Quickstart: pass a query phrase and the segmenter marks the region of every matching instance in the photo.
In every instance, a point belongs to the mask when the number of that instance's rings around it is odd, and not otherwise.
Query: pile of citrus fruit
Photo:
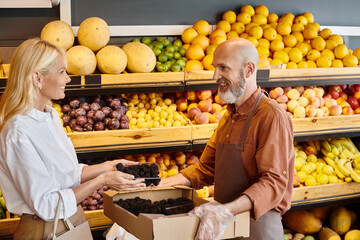
[[[343,39],[340,35],[333,34],[331,30],[327,28],[320,30],[320,24],[314,21],[314,17],[310,12],[305,12],[298,16],[291,13],[286,13],[280,17],[274,13],[270,13],[267,7],[263,5],[259,5],[254,8],[250,5],[243,5],[238,15],[233,11],[228,11],[222,14],[222,20],[217,23],[215,29],[211,32],[211,27],[207,21],[203,20],[196,21],[191,28],[186,29],[182,34],[181,38],[184,43],[183,47],[186,49],[186,57],[188,61],[186,65],[186,70],[214,70],[214,66],[212,66],[213,53],[217,45],[228,39],[235,38],[245,38],[254,44],[258,51],[260,59],[259,67],[266,67],[270,65],[277,65],[286,64],[286,68],[306,68],[351,67],[359,65],[360,53],[360,47],[353,51],[346,46]]]

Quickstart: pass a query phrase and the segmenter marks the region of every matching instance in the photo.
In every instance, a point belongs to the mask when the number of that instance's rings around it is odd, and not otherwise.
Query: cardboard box
[[[178,187],[164,188],[154,188],[143,190],[120,192],[109,190],[104,193],[104,211],[105,215],[114,221],[136,237],[142,240],[166,240],[170,239],[175,240],[179,240],[194,239],[195,237],[199,222],[199,218],[196,216],[188,216],[188,214],[165,215],[161,214],[140,214],[136,216],[114,203],[120,199],[125,199],[138,197],[155,201],[171,198],[175,198],[184,197],[193,200],[195,207],[207,202],[207,201],[198,197],[196,191],[192,188],[177,186]],[[228,225],[221,239],[224,239],[238,237],[248,237],[250,229],[250,212],[246,212],[241,214],[236,215],[236,220],[232,223]]]

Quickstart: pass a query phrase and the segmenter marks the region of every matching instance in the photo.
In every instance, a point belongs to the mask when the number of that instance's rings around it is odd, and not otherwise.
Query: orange
[[[236,17],[237,19],[236,13],[233,11],[227,11],[223,14],[222,19],[230,23],[231,24],[235,22],[236,22]]]
[[[306,17],[299,15],[301,16],[297,16],[294,20],[294,24],[299,23],[303,25],[307,25],[308,22]]]
[[[288,35],[283,37],[283,41],[286,47],[293,47],[297,44],[297,40],[295,36],[291,35]]]
[[[280,51],[284,49],[284,43],[280,40],[273,40],[270,44],[270,50],[273,52]]]
[[[272,41],[276,39],[277,33],[275,29],[273,28],[267,28],[269,29],[265,29],[263,32],[263,34],[264,38],[270,41]]]
[[[193,27],[198,33],[199,34],[206,36],[210,33],[210,26],[208,22],[204,20],[200,20],[196,21],[193,25]]]
[[[246,39],[251,42],[255,47],[258,47],[258,43],[257,39],[251,36]]]
[[[224,31],[226,33],[230,31],[231,30],[231,26],[230,23],[224,20],[222,20],[218,22],[216,26],[216,29],[220,29]]]
[[[208,48],[206,50],[206,55],[213,54],[217,46],[218,45],[212,45],[208,46]]]
[[[278,65],[283,64],[281,60],[279,59],[272,59],[270,62],[271,65]]]
[[[269,14],[269,11],[267,7],[263,5],[259,5],[255,7],[255,14],[262,15],[264,15],[266,18]]]
[[[326,45],[326,43],[324,39],[320,36],[316,36],[315,38],[311,40],[311,45],[313,49],[316,49],[320,51],[324,49],[325,49]]]
[[[327,56],[332,60],[336,59],[335,58],[335,56],[333,52],[334,51],[332,51],[328,49],[325,49],[321,51],[321,56]]]
[[[335,57],[338,59],[342,59],[346,57],[348,54],[349,56],[349,51],[347,47],[345,46],[347,45],[342,44],[340,45],[338,45],[334,50]]]
[[[359,61],[360,59],[360,47],[356,48],[353,52],[353,55],[357,57]]]
[[[245,33],[243,33],[238,37],[243,38],[248,38],[249,36],[249,34]]]
[[[300,49],[303,55],[303,56],[307,55],[308,51],[311,50],[307,44],[303,42],[304,43],[297,43],[296,46],[299,50]]]
[[[332,34],[332,33],[331,29],[327,28],[323,29],[319,32],[319,33],[321,37],[325,40],[327,40]]]
[[[234,31],[231,31],[227,33],[227,39],[238,38],[239,38],[239,37],[238,33]]]
[[[238,14],[237,18],[237,22],[240,22],[244,24],[245,25],[251,22],[251,15],[247,12],[242,12]]]
[[[235,33],[242,34],[245,30],[245,25],[243,23],[239,22],[236,22],[231,25],[231,30],[237,32]]]
[[[306,25],[303,31],[303,35],[305,40],[310,40],[316,37],[318,33],[318,32],[315,26],[311,25]]]
[[[328,39],[330,40],[334,40],[338,45],[344,44],[343,38],[339,35],[337,34],[332,34],[334,35],[330,35]]]
[[[243,5],[240,10],[241,13],[246,12],[250,14],[250,16],[251,16],[255,15],[255,11],[253,7],[250,5]]]
[[[207,55],[203,58],[202,63],[202,64],[206,70],[215,70],[215,68],[212,64],[213,60],[213,54],[209,54],[211,55]]]
[[[298,63],[303,59],[303,55],[301,50],[298,48],[292,48],[289,52],[289,57],[291,62]]]
[[[316,61],[321,55],[320,51],[319,51],[315,49],[310,49],[312,50],[309,50],[306,56],[307,60],[309,60]]]
[[[257,15],[253,15],[251,19],[251,22],[256,23],[260,25],[267,24],[267,20],[266,16],[262,15],[255,14]]]
[[[203,66],[201,62],[197,60],[190,60],[186,62],[185,70],[187,71],[196,70],[203,70]]]
[[[263,35],[263,29],[259,26],[255,26],[251,28],[249,32],[249,36],[251,36],[257,39],[260,39]],[[254,16],[256,16],[255,14]]]
[[[187,43],[191,43],[191,42],[198,34],[198,32],[193,28],[187,28],[187,30],[186,28],[182,34],[181,38],[182,40],[185,44]]]
[[[344,67],[342,60],[336,59],[335,58],[332,62],[331,68],[332,67],[336,68],[340,68]]]
[[[245,28],[245,32],[249,34],[250,29],[255,26],[259,26],[259,24],[255,23],[250,23],[246,25]]]
[[[308,12],[305,12],[301,14],[302,16],[306,17],[308,23],[313,23],[314,22],[314,18],[312,14]]]
[[[298,66],[298,68],[308,68],[308,65],[306,61],[302,61],[297,64]]]
[[[226,34],[223,30],[219,29],[215,29],[217,30],[212,31],[209,36],[210,40],[215,37],[219,35],[225,38],[226,38]]]
[[[208,47],[210,43],[210,39],[203,35],[199,35],[193,39],[191,43],[191,45],[196,45],[196,44],[201,46],[204,51],[205,51],[207,47]]]
[[[282,50],[283,51],[277,51],[273,53],[273,59],[279,59],[283,62],[281,63],[285,63],[289,62],[289,56],[286,52]]]
[[[286,68],[289,69],[297,69],[298,67],[299,66],[295,63],[293,62],[289,62],[286,64]]]
[[[322,68],[330,68],[332,64],[332,62],[330,58],[325,56],[322,56],[316,60],[317,67]]]
[[[326,43],[326,49],[333,50],[334,50],[337,45],[338,45],[336,41],[329,39],[325,41]]]
[[[346,67],[354,67],[358,65],[358,60],[356,56],[352,55],[347,55],[343,60],[343,65]]]
[[[268,48],[262,46],[258,46],[257,49],[259,56],[263,56],[268,57],[270,53]]]
[[[283,22],[282,22],[278,23],[278,24],[276,28],[277,33],[283,36],[288,35],[290,35],[291,31],[291,25]]]
[[[269,50],[270,46],[270,43],[267,39],[263,38],[259,39],[258,40],[258,46],[262,46],[268,48]]]
[[[315,62],[311,60],[308,60],[307,62],[308,68],[317,68],[317,66]]]
[[[302,32],[304,29],[304,25],[300,23],[296,23],[292,25],[292,32]]]
[[[278,15],[274,13],[270,13],[267,18],[267,22],[270,23],[277,23],[278,19],[279,19]]]
[[[304,37],[303,37],[302,33],[298,32],[293,32],[290,34],[296,37],[294,38],[296,38],[298,43],[302,43],[304,41]]]
[[[201,61],[205,55],[204,52],[203,48],[199,45],[195,44],[197,45],[190,45],[186,52],[186,58],[190,60],[197,60]]]
[[[210,44],[213,45],[218,45],[227,40],[227,38],[220,35],[217,36],[215,36],[212,40],[211,38]]]
[[[320,24],[315,22],[311,23],[308,24],[314,26],[317,30],[318,33],[320,30]]]
[[[270,61],[267,57],[263,56],[261,56],[260,55],[259,60],[258,68],[261,68],[270,66]]]

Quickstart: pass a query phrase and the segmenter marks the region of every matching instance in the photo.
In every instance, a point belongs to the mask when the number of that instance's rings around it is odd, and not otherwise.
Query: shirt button
[[[232,120],[232,124],[233,123],[236,121]]]
[[[286,171],[283,171],[283,174],[286,175]]]
[[[228,139],[229,135],[229,134],[227,134],[226,136]]]

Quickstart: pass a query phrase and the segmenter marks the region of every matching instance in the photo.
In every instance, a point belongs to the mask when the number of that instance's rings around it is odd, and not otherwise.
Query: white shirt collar
[[[56,113],[56,111],[51,107],[47,105],[45,107],[45,112],[39,110],[35,108],[32,108],[29,113],[27,113],[28,116],[38,121],[45,121],[46,119],[50,117],[53,118]]]

